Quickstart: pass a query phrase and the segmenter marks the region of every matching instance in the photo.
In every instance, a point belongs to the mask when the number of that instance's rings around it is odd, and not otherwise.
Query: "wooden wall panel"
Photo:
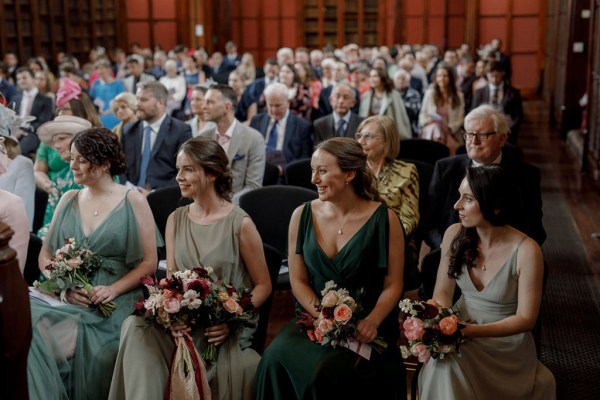
[[[495,38],[500,38],[506,46],[507,38],[507,27],[508,25],[505,17],[482,17],[479,21],[479,43],[480,45],[488,43]]]
[[[405,21],[406,29],[406,43],[411,44],[420,44],[425,42],[424,31],[424,25],[422,17],[407,17]]]
[[[426,42],[435,45],[439,48],[443,50],[446,44],[444,34],[445,36],[444,27],[445,29],[444,16],[430,16],[428,19],[428,26]]]
[[[177,39],[177,25],[175,21],[156,21],[152,26],[153,31],[154,43],[160,45],[164,49],[172,49],[178,44]]]
[[[541,4],[537,1],[522,1],[516,0],[518,1],[513,1],[512,6],[513,13],[518,14],[536,14],[541,12]]]
[[[128,19],[149,18],[149,4],[147,0],[127,0],[125,3],[126,8],[125,11]]]
[[[448,39],[448,48],[457,48],[463,43],[465,43],[465,21],[464,16],[458,16],[454,17],[448,17],[448,27],[447,31]]]
[[[539,42],[539,28],[536,17],[515,17],[512,21],[512,30],[511,35],[515,39],[511,41],[511,52],[535,52],[538,50]]]
[[[528,89],[530,90],[534,90],[539,78],[538,58],[536,54],[512,54],[511,61],[513,68],[513,75],[511,83],[515,87]]]
[[[508,13],[509,9],[509,0],[480,0],[480,15],[499,16],[504,16]],[[515,0],[518,1],[524,1],[522,0]],[[533,0],[526,0],[531,1]]]
[[[152,6],[153,14],[154,18],[169,19],[176,19],[176,1],[172,0],[152,0]]]
[[[150,24],[147,22],[141,22],[129,21],[127,24],[127,30],[128,44],[138,42],[141,46],[145,47],[149,47],[151,44],[149,39],[150,37]],[[128,46],[125,47],[128,48]]]

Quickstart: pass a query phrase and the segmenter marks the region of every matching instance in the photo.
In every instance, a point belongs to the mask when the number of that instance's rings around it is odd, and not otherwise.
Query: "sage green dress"
[[[142,400],[164,398],[172,358],[175,348],[171,334],[161,328],[149,325],[142,317],[132,316],[124,322],[121,334],[121,342],[109,398],[111,399]],[[174,245],[176,263],[178,270],[191,269],[198,266],[213,267],[215,274],[239,289],[253,287],[249,273],[240,257],[240,233],[242,221],[248,215],[237,206],[225,217],[214,224],[208,225],[199,225],[188,219],[189,206],[177,208],[174,214]],[[218,358],[216,364],[207,364],[206,368],[213,399],[253,399],[254,378],[260,356],[249,347],[258,322],[258,315],[237,330],[231,331],[228,339],[218,347]],[[207,344],[203,327],[195,326],[192,331],[191,335],[199,354],[205,349]]]
[[[108,396],[114,363],[117,356],[121,324],[134,310],[133,304],[143,294],[140,287],[116,298],[117,308],[111,316],[106,318],[95,308],[86,308],[70,304],[57,307],[53,307],[36,300],[31,300],[33,337],[28,359],[29,399],[75,399],[79,400],[92,399],[105,400]],[[109,285],[121,278],[138,265],[143,256],[137,221],[132,207],[126,196],[93,232],[86,237],[83,232],[77,194],[68,199],[58,212],[56,222],[48,233],[44,244],[53,252],[64,245],[66,238],[74,237],[78,242],[87,239],[91,250],[103,258],[103,268],[97,272],[91,281],[92,285]]]
[[[379,327],[378,334],[384,338],[389,346],[381,355],[373,351],[369,361],[346,348],[325,346],[310,341],[306,333],[299,330],[294,319],[287,324],[265,351],[257,370],[257,400],[326,399],[345,399],[372,398],[374,394],[383,399],[406,399],[406,377],[403,363],[396,343],[399,333],[397,311],[393,311]],[[340,251],[331,259],[322,251],[316,238],[311,206],[309,201],[303,208],[298,230],[296,253],[302,254],[309,273],[312,289],[319,295],[327,282],[332,280],[341,288],[346,288],[364,309],[365,316],[373,309],[383,289],[383,283],[387,270],[389,228],[388,207],[380,205],[369,219]],[[361,289],[365,294],[359,296]]]

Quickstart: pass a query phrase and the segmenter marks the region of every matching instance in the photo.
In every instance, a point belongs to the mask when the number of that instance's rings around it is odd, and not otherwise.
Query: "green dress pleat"
[[[117,308],[111,316],[105,319],[96,308],[87,308],[71,305],[52,307],[36,300],[31,301],[33,337],[28,359],[29,395],[31,399],[74,399],[107,399],[114,365],[118,350],[120,329],[123,320],[132,314],[134,301],[143,295],[141,288],[137,288],[116,298]],[[92,281],[92,285],[110,285],[125,275],[138,265],[143,255],[143,251],[136,219],[131,205],[126,196],[94,231],[86,237],[83,233],[77,194],[67,200],[57,215],[56,222],[45,239],[52,252],[64,245],[65,238],[74,237],[77,241],[88,240],[92,251],[103,257],[104,268],[97,272]],[[68,346],[75,342],[74,351]]]
[[[380,326],[379,335],[384,337],[389,345],[388,350],[380,355],[374,351],[368,361],[346,348],[333,348],[311,342],[306,333],[298,330],[295,318],[284,327],[264,353],[257,371],[257,399],[320,399],[343,398],[351,399],[366,398],[376,393],[383,399],[406,399],[406,379],[404,367],[396,343],[398,336],[397,312],[392,312]],[[346,288],[363,305],[365,316],[374,307],[383,287],[383,280],[387,270],[389,226],[387,206],[380,206],[343,248],[332,258],[327,257],[317,242],[312,217],[311,203],[305,203],[298,228],[296,252],[303,255],[313,289],[319,296],[327,281],[333,280],[341,288]]]

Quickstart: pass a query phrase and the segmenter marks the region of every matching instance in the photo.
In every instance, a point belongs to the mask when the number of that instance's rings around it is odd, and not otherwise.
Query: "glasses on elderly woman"
[[[497,132],[493,131],[495,132],[485,132],[481,133],[469,132],[465,132],[463,135],[464,140],[467,141],[467,140],[471,141],[475,139],[476,138],[483,142],[488,140],[490,136],[496,134]]]
[[[360,133],[356,133],[355,135],[355,139],[358,141],[362,140],[360,139],[365,139],[366,141],[370,141],[375,139],[379,139],[383,137],[382,136],[369,133],[363,133],[365,134]]]

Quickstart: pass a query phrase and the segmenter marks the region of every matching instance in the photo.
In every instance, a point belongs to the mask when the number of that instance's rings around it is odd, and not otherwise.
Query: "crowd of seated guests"
[[[380,215],[377,228],[395,226],[388,239],[401,243],[400,253],[390,254],[395,268],[381,275],[374,294],[393,285],[393,299],[397,302],[398,289],[386,279],[404,275],[404,283],[421,279],[417,270],[420,241],[416,239],[418,231],[432,250],[440,247],[445,230],[459,220],[454,206],[467,167],[485,164],[504,164],[510,177],[517,183],[523,213],[508,221],[541,244],[546,237],[541,222],[540,172],[522,160],[522,154],[516,145],[523,112],[519,90],[510,85],[511,67],[498,39],[474,53],[465,45],[442,54],[434,45],[361,48],[353,43],[338,49],[281,48],[258,69],[251,53],[238,54],[236,44],[228,41],[224,53],[216,52],[209,56],[204,49],[190,49],[180,45],[169,51],[132,46],[128,54],[120,49],[109,55],[104,48],[93,48],[85,65],[70,55],[60,54],[55,75],[40,57],[15,66],[12,53],[0,63],[0,106],[13,110],[23,122],[6,136],[5,143],[13,169],[22,164],[22,172],[50,197],[40,236],[50,227],[57,231],[55,212],[60,204],[85,195],[89,187],[79,175],[73,176],[73,150],[71,141],[80,131],[109,136],[114,158],[123,157],[124,166],[102,169],[104,188],[118,183],[145,196],[155,190],[183,184],[180,149],[187,141],[212,139],[223,151],[221,165],[231,179],[227,195],[222,195],[229,210],[245,192],[261,187],[267,162],[276,165],[280,173],[278,184],[285,184],[285,165],[297,160],[313,158],[312,175],[321,201],[312,212],[337,222],[336,206],[361,217],[352,223],[362,227],[374,210]],[[447,145],[450,157],[436,162],[425,209],[420,209],[419,173],[410,160],[397,160],[402,142],[419,138]],[[302,306],[313,300],[309,285],[308,256],[296,248],[295,262],[302,272],[292,272],[292,288]],[[31,232],[33,218],[33,189],[21,190],[4,183],[2,187],[23,199]],[[306,208],[294,215],[293,239],[307,229]],[[269,372],[264,365],[259,378],[262,398],[270,398]],[[147,212],[144,198],[119,189],[119,196]],[[378,323],[365,323],[361,340],[369,342]],[[371,187],[343,188],[362,174]],[[351,151],[354,165],[344,170],[345,151]],[[373,200],[389,206],[390,216],[375,207]],[[319,397],[318,385],[299,385]],[[326,250],[328,254],[340,250],[339,239]],[[73,295],[74,304],[88,305],[90,301]],[[331,174],[314,165],[315,160],[328,166]],[[379,324],[393,314],[376,314]],[[463,144],[467,154],[454,156]],[[340,192],[357,198],[350,203]],[[86,175],[92,187],[99,182]],[[7,183],[11,172],[9,167],[3,181]],[[205,185],[214,185],[209,173]],[[379,253],[384,269],[387,257]],[[290,249],[302,244],[291,241]],[[193,207],[203,203],[197,197]],[[69,200],[60,199],[69,191]],[[315,355],[315,365],[323,361]],[[54,244],[45,244],[47,252]],[[435,270],[428,277],[435,280]]]

